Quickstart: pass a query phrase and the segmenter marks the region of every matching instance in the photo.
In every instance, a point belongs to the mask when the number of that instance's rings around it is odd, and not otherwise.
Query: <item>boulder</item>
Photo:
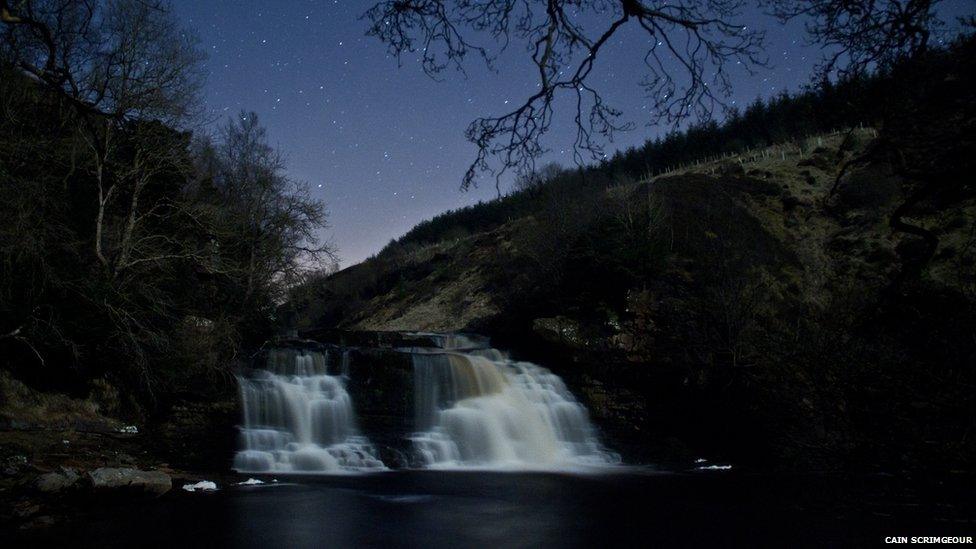
[[[128,468],[99,468],[87,474],[95,491],[132,491],[154,496],[159,496],[164,494],[172,488],[172,481],[170,476],[160,471],[145,471]]]
[[[39,476],[35,481],[35,486],[40,492],[51,493],[60,492],[75,486],[81,478],[74,469],[62,467],[60,471],[50,472]]]

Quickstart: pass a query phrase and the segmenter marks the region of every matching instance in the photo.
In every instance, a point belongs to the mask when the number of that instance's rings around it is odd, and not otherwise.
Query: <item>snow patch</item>
[[[200,481],[194,484],[187,484],[182,486],[183,490],[190,492],[194,492],[198,490],[203,491],[208,491],[217,490],[217,484],[211,481]]]
[[[264,484],[264,482],[260,480],[253,478],[249,478],[245,481],[242,481],[235,484],[239,486],[244,485],[257,485]]]

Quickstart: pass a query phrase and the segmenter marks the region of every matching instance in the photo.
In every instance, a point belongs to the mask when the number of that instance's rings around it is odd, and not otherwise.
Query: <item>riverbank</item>
[[[60,393],[48,393],[32,389],[5,374],[0,375],[0,527],[5,531],[44,529],[62,523],[88,505],[100,506],[111,500],[129,501],[157,497],[204,479],[225,483],[243,480],[229,470],[229,460],[236,443],[235,425],[239,419],[238,407],[233,394],[211,393],[209,401],[187,400],[172,403],[150,421],[123,421],[102,412],[106,405],[106,397],[95,390],[84,400]]]
[[[224,485],[247,480],[226,468],[186,469],[167,462],[150,434],[139,432],[115,432],[104,430],[54,429],[5,429],[0,429],[0,531],[33,531],[53,527],[75,518],[87,508],[117,503],[137,503],[180,491],[184,485],[209,480]]]
[[[880,469],[842,474],[819,471],[772,473],[749,463],[731,465],[710,453],[707,461],[679,442],[659,441],[649,452],[671,457],[649,467],[615,466],[576,469],[574,473],[418,470],[383,457],[390,466],[408,468],[363,474],[237,474],[230,470],[240,416],[237,401],[187,402],[171,407],[166,419],[143,426],[127,425],[102,415],[83,402],[60,400],[43,414],[20,412],[35,421],[0,423],[0,531],[12,544],[68,544],[85,547],[141,544],[146,532],[164,532],[159,543],[247,546],[286,543],[293,546],[329,542],[392,544],[406,538],[437,546],[490,543],[505,546],[532,540],[539,546],[568,547],[599,542],[586,537],[609,528],[628,533],[631,543],[734,545],[779,545],[869,544],[882,535],[964,535],[976,528],[976,475],[966,471],[930,472]],[[389,404],[407,399],[413,384],[408,350],[458,340],[481,339],[430,334],[338,332],[319,335],[333,344],[307,340],[279,341],[280,348],[307,353],[320,352],[328,370],[348,377],[363,431],[382,434],[390,422]],[[609,449],[621,451],[621,441],[638,447],[647,434],[600,432]],[[185,491],[202,480],[214,482],[216,490]],[[409,404],[401,408],[399,421],[410,423]],[[41,394],[23,400],[45,403]],[[392,524],[376,531],[368,525]],[[442,520],[452,528],[437,530]],[[245,484],[252,476],[261,481]]]

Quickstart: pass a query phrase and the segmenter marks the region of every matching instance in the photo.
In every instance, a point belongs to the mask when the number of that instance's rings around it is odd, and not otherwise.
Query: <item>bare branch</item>
[[[772,13],[784,22],[794,19],[804,19],[811,41],[825,50],[825,56],[818,70],[819,78],[856,75],[875,68],[886,69],[903,59],[914,57],[927,49],[932,32],[943,24],[935,15],[935,7],[943,0],[814,0],[806,2],[796,2],[789,0],[764,0]]]
[[[477,148],[476,156],[462,180],[462,190],[475,186],[478,173],[494,173],[498,191],[501,175],[512,168],[519,173],[531,173],[537,160],[546,150],[540,142],[552,126],[556,98],[566,95],[574,99],[576,134],[572,151],[577,164],[603,157],[603,144],[613,141],[615,133],[633,128],[635,124],[622,121],[622,112],[607,104],[598,88],[587,82],[598,59],[604,56],[610,40],[627,24],[639,27],[648,39],[645,63],[648,74],[642,85],[654,108],[648,123],[677,123],[692,116],[709,117],[730,93],[729,64],[742,65],[746,70],[763,65],[762,50],[763,34],[733,21],[744,2],[736,0],[677,1],[666,4],[640,0],[459,0],[452,2],[437,0],[403,0],[377,3],[363,15],[372,25],[367,34],[381,39],[396,58],[419,50],[424,71],[436,77],[447,65],[461,68],[463,59],[474,50],[491,65],[495,59],[484,46],[474,46],[465,33],[480,35],[504,49],[512,38],[525,43],[539,74],[538,89],[510,113],[476,119],[467,127],[466,136]],[[591,33],[582,22],[600,18],[607,21],[601,32]]]

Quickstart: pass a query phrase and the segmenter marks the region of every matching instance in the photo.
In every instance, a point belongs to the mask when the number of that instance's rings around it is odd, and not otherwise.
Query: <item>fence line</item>
[[[801,156],[813,150],[804,151],[804,143],[816,138],[816,148],[823,147],[824,139],[833,137],[850,132],[853,129],[836,129],[829,132],[809,135],[789,142],[759,147],[753,147],[740,152],[728,151],[693,160],[688,162],[668,167],[664,170],[654,172],[650,175],[646,175],[643,179],[647,180],[695,167],[734,157],[739,164],[751,163],[768,158],[771,152],[780,152],[781,161],[785,161],[788,155],[794,154]],[[868,134],[875,138],[879,135],[874,127],[865,128],[862,124],[855,129],[862,132],[866,130]],[[712,167],[709,173],[714,174],[717,167]]]

